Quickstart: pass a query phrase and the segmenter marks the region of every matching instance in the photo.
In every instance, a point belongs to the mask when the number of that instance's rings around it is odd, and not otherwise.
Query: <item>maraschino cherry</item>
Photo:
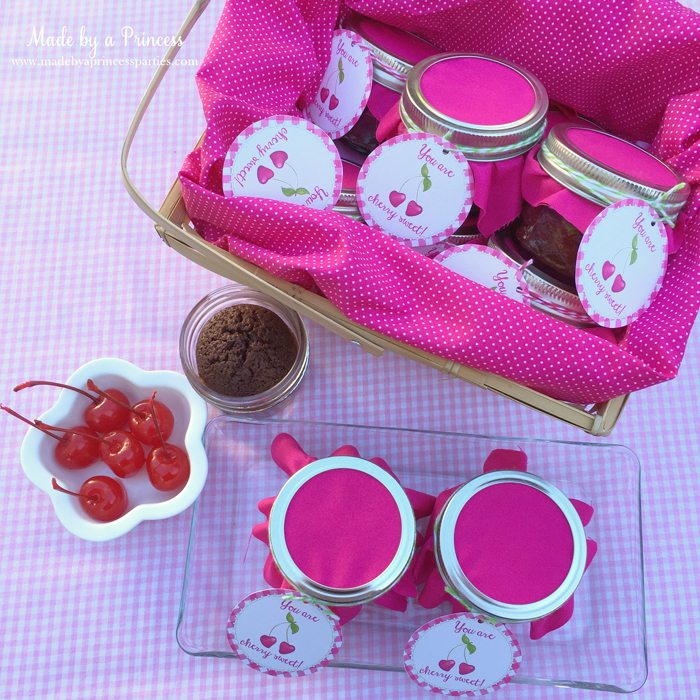
[[[112,388],[99,392],[97,396],[77,387],[52,381],[32,380],[20,384],[13,388],[17,392],[30,387],[48,385],[68,389],[76,392],[91,400],[91,404],[84,410],[84,417],[88,427],[98,432],[107,432],[119,429],[126,423],[130,416],[130,409],[124,406],[128,406],[129,400],[123,392]]]
[[[98,460],[99,454],[100,436],[95,432],[84,426],[76,426],[69,428],[64,428],[50,425],[36,419],[34,426],[48,434],[55,432],[63,433],[55,447],[55,456],[58,462],[67,468],[78,469],[89,466]]]
[[[57,462],[63,467],[70,469],[82,469],[98,461],[100,438],[95,432],[84,426],[79,426],[68,428],[61,428],[49,425],[40,421],[32,421],[6,406],[0,404],[0,409],[48,435],[57,441],[54,453]],[[53,432],[63,433],[60,437]]]
[[[138,439],[131,433],[121,430],[114,430],[100,437],[99,456],[116,475],[122,478],[127,478],[137,473],[143,466],[145,462],[145,456],[143,448]]]
[[[166,441],[171,434],[174,424],[174,417],[169,408],[162,403],[154,400],[155,392],[150,399],[141,401],[132,406],[125,402],[120,405],[130,410],[129,425],[130,431],[144,444],[154,446],[159,444],[159,435],[154,424],[153,414],[151,410],[151,401],[153,401],[154,409],[160,425],[160,430]],[[104,393],[89,379],[87,385],[90,390],[100,395]]]
[[[52,477],[52,486],[55,490],[77,497],[82,508],[90,517],[102,522],[110,522],[116,520],[126,512],[128,505],[128,500],[126,492],[121,483],[111,477],[98,475],[89,478],[82,484],[79,493],[71,491],[59,485],[56,479]]]
[[[167,440],[172,433],[174,425],[174,417],[169,408],[162,403],[154,400],[151,407],[151,399],[140,402],[134,405],[134,412],[130,419],[131,431],[144,443],[152,446],[159,445],[162,439]],[[158,421],[159,428],[155,426]]]
[[[146,458],[146,466],[149,478],[155,489],[162,491],[172,491],[180,488],[188,481],[190,474],[190,466],[188,457],[186,452],[178,447],[165,442],[160,426],[159,419],[156,414],[154,397],[152,395],[150,408],[153,422],[159,438],[160,445],[153,448]]]

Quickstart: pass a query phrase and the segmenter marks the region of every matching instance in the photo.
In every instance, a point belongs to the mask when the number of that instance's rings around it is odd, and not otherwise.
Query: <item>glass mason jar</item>
[[[520,262],[533,259],[533,264],[527,268],[527,278],[538,286],[543,302],[542,310],[550,311],[565,300],[565,305],[576,314],[583,312],[574,287],[577,252],[587,225],[608,205],[629,198],[640,199],[656,207],[662,198],[664,211],[673,223],[688,198],[689,189],[671,167],[646,151],[624,140],[580,123],[558,123],[550,130],[535,158],[530,157],[523,177],[522,190],[525,201],[520,218],[500,238],[493,240],[493,245]]]
[[[520,224],[517,222],[511,226],[494,234],[487,242],[488,246],[497,250],[508,258],[515,264],[520,267],[523,281],[527,286],[530,307],[536,309],[576,327],[590,328],[596,325],[585,311],[574,285],[565,283],[539,268],[526,264],[532,259],[525,255],[517,244],[511,233],[513,228]],[[529,210],[526,204],[524,214]]]
[[[406,572],[413,556],[416,538],[415,517],[408,497],[398,481],[384,469],[369,461],[357,457],[333,456],[312,462],[292,475],[282,487],[272,506],[269,521],[269,541],[272,557],[282,576],[294,589],[324,604],[335,606],[347,606],[367,603],[389,591]]]
[[[336,212],[358,221],[364,222],[357,204],[356,193],[356,186],[358,174],[360,170],[360,166],[346,159],[341,154],[341,161],[343,169],[342,187],[340,195],[333,209]]]
[[[206,401],[224,412],[236,414],[262,411],[279,405],[289,399],[300,385],[307,370],[309,358],[309,341],[303,321],[298,314],[265,294],[240,285],[229,285],[213,291],[198,302],[186,317],[181,330],[179,344],[180,358],[184,373],[192,386]],[[206,323],[219,312],[236,305],[250,305],[264,308],[276,314],[289,329],[296,343],[296,356],[290,369],[276,384],[256,394],[245,396],[235,396],[224,394],[209,387],[200,376],[197,360],[197,347],[199,336]]]
[[[400,120],[396,133],[425,132],[435,134],[453,143],[470,162],[474,179],[474,203],[467,222],[454,235],[461,236],[489,236],[516,218],[521,208],[520,181],[525,154],[540,141],[545,129],[548,98],[543,84],[528,71],[505,60],[479,54],[443,53],[423,60],[410,71],[399,105]]]
[[[598,213],[608,204],[628,198],[636,198],[653,204],[669,190],[681,183],[681,179],[671,167],[646,151],[624,140],[601,131],[563,122],[552,128],[537,155],[537,162],[543,174],[553,179],[566,190],[565,199],[574,206],[582,199],[597,205],[589,209]],[[535,265],[565,283],[573,283],[576,257],[583,232],[551,207],[537,205],[536,196],[526,184],[524,189],[536,205],[526,203],[521,220],[513,230],[513,236],[524,253],[535,260]],[[685,188],[670,194],[668,203],[675,218],[687,199],[689,189]],[[606,199],[600,197],[598,186],[604,186]]]
[[[448,592],[469,609],[506,622],[522,622],[540,619],[560,608],[574,593],[585,571],[587,547],[583,524],[571,502],[558,488],[541,478],[525,472],[504,470],[482,474],[455,490],[439,513],[434,526],[435,560]]]
[[[373,84],[368,102],[359,120],[343,138],[351,146],[364,153],[369,153],[377,147],[376,130],[380,120],[393,104],[397,102],[405,84],[407,74],[414,64],[425,58],[438,52],[437,48],[417,36],[358,14],[352,14],[343,23],[343,28],[352,31],[361,36],[366,46],[370,49],[373,66]]]

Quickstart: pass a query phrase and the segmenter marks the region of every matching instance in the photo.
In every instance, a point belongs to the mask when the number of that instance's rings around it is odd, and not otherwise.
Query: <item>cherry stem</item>
[[[618,250],[614,257],[613,257],[611,262],[613,262],[621,255],[619,254],[626,253],[627,251],[631,251],[634,249],[630,246],[628,246],[619,250]]]
[[[98,403],[98,398],[92,395],[86,391],[77,387],[53,381],[35,380],[29,380],[31,381],[26,381],[19,384],[13,388],[13,392],[18,392],[24,389],[39,386],[51,386],[68,389],[78,393],[89,399],[94,403]]]
[[[60,485],[54,476],[51,483],[54,490],[70,495],[72,495],[84,500],[89,503],[93,503],[95,499],[89,497],[82,494],[71,491]]]
[[[41,431],[53,438],[60,441],[60,438],[47,430],[39,426],[36,422],[29,419],[23,416],[12,409],[4,405],[0,404],[0,409],[11,415],[16,418]]]
[[[162,447],[165,453],[166,457],[170,457],[170,453],[166,444],[163,438],[159,423],[156,414],[154,407],[155,397],[157,392],[155,390],[150,398],[149,403],[150,412],[154,422],[159,438]]]
[[[401,185],[398,191],[401,192],[405,186],[408,182],[414,179],[419,179],[423,177],[421,176],[413,176],[408,178],[401,184]]]
[[[272,180],[280,183],[284,185],[286,185],[291,189],[298,189],[294,187],[292,187],[291,183],[288,182],[284,180],[277,178],[273,178]]]
[[[80,498],[85,498],[79,493],[71,491],[60,485],[57,481],[55,477],[51,481],[53,489],[66,494],[73,495]]]
[[[339,73],[338,69],[336,69],[328,76],[328,80],[326,83],[322,83],[321,86],[321,87],[326,86],[324,87],[328,87],[330,83],[330,79],[337,73]]]
[[[145,417],[149,414],[137,411],[133,407],[126,403],[99,389],[92,379],[88,379],[87,384],[88,389],[96,393],[100,396],[126,409],[140,417]]]
[[[457,645],[450,650],[446,658],[449,660],[451,655],[454,651],[456,649],[463,645],[460,644],[458,645]]]
[[[299,189],[299,177],[297,172],[291,164],[287,160],[286,164],[293,172],[296,178],[296,185],[295,189]]]
[[[61,427],[50,425],[39,420],[36,420],[32,423],[38,428],[45,431],[50,430],[70,434],[77,434],[92,439],[98,440],[101,442],[106,442],[103,438],[98,435],[93,435],[79,430],[63,428]]]

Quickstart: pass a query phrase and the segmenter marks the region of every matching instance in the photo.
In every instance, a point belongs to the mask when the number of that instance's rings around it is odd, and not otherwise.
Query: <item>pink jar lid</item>
[[[606,206],[622,199],[633,198],[640,199],[660,208],[673,221],[688,198],[690,189],[670,166],[643,149],[620,138],[594,128],[587,128],[579,124],[559,123],[551,129],[537,155],[538,162],[548,175],[573,192],[602,206]]]
[[[586,540],[583,525],[573,505],[561,491],[543,479],[528,473],[504,470],[483,474],[457,489],[445,505],[436,524],[436,558],[445,582],[468,605],[500,619],[519,621],[539,619],[559,608],[574,592],[585,570]]]
[[[545,129],[548,100],[545,88],[533,74],[507,61],[477,54],[446,53],[433,56],[422,61],[411,70],[400,103],[401,118],[408,131],[423,131],[436,134],[455,144],[471,160],[495,161],[513,157],[524,153],[540,140]]]
[[[439,49],[417,36],[368,17],[354,13],[344,21],[343,27],[360,35],[371,52],[374,68],[373,78],[376,82],[397,92],[401,92],[409,70],[418,62],[437,53]]]
[[[416,537],[415,519],[408,497],[394,477],[374,463],[355,457],[336,456],[315,461],[295,473],[280,490],[271,511],[269,530],[271,553],[282,575],[297,590],[323,602],[334,605],[352,605],[366,602],[387,592],[405,572],[412,557]]]

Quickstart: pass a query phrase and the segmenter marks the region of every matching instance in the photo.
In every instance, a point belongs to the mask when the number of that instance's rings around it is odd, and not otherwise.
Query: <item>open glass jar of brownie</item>
[[[300,385],[308,366],[309,344],[305,327],[299,315],[261,292],[237,285],[230,285],[214,291],[203,298],[191,311],[183,324],[180,337],[180,356],[184,372],[193,387],[207,402],[228,413],[246,413],[264,410],[278,405],[287,399]]]

